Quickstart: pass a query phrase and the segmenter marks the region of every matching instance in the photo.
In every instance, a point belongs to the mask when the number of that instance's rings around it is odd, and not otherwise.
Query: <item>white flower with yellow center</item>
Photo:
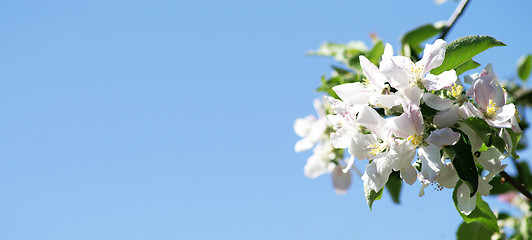
[[[446,42],[440,38],[432,44],[427,44],[424,50],[423,56],[421,60],[415,63],[412,62],[409,57],[399,56],[394,56],[389,58],[389,60],[381,62],[381,71],[387,78],[391,79],[392,86],[400,91],[410,87],[415,87],[424,88],[429,91],[438,90],[451,87],[457,79],[456,73],[454,70],[446,71],[438,75],[434,75],[428,72],[441,65],[445,57],[445,52]]]

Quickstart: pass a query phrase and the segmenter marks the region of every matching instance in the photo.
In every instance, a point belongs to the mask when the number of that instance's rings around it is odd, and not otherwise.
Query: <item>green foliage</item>
[[[463,222],[458,229],[458,230],[456,234],[457,240],[490,240],[492,235],[493,235],[493,232],[488,229],[481,224],[476,222],[467,223]]]
[[[512,148],[510,149],[508,149],[508,151],[513,158],[518,159],[519,159],[519,155],[517,155],[516,150],[518,146],[519,141],[521,137],[521,133],[517,133],[510,129],[506,129],[506,130],[510,136],[512,144]]]
[[[453,194],[453,200],[456,208],[463,219],[466,223],[478,222],[484,226],[488,229],[494,232],[499,232],[499,227],[497,224],[497,219],[487,203],[483,201],[481,195],[478,195],[476,199],[476,207],[468,216],[460,212],[457,205],[457,191],[459,187],[462,183],[460,180],[455,187]]]
[[[456,73],[458,76],[469,70],[474,69],[481,65],[481,64],[471,59],[467,61],[459,66],[455,68]]]
[[[456,144],[445,148],[448,149],[452,149],[454,153],[454,156],[451,161],[460,179],[466,183],[470,187],[472,196],[477,192],[478,186],[478,175],[476,166],[473,155],[471,151],[471,145],[467,142],[467,138],[465,134],[461,133],[461,138]]]
[[[400,176],[400,172],[398,171],[393,171],[389,178],[387,183],[386,184],[386,188],[391,196],[394,203],[400,203],[400,195],[402,184],[402,180]]]
[[[374,46],[366,55],[367,58],[374,64],[378,66],[380,62],[382,54],[384,53],[384,49],[385,47],[382,41],[377,41]]]
[[[381,189],[377,192],[374,191],[364,184],[364,189],[365,197],[367,201],[368,207],[369,205],[370,210],[372,209],[372,205],[375,200],[377,200],[381,199],[383,191],[383,189]]]
[[[498,175],[496,175],[490,182],[489,184],[493,187],[490,192],[490,195],[496,195],[506,193],[506,192],[515,190],[515,188],[509,184],[505,182],[502,181],[502,177]]]
[[[531,72],[532,68],[532,55],[530,54],[527,55],[522,57],[521,57],[518,62],[518,75],[521,80],[526,81],[528,78]]]
[[[480,53],[492,47],[499,46],[506,46],[505,44],[498,40],[490,36],[486,36],[470,35],[472,36],[462,37],[449,43],[446,48],[445,58],[442,64],[438,67],[432,70],[431,73],[437,75],[445,71],[451,70],[456,68],[470,60],[475,56]]]
[[[493,129],[483,120],[477,117],[470,117],[464,120],[463,119],[463,123],[470,127],[482,140],[484,144],[488,147],[492,145],[493,138]]]
[[[408,44],[411,50],[419,54],[422,50],[420,44],[439,33],[444,29],[445,25],[443,24],[432,24],[428,24],[422,25],[412,30],[405,33],[400,39],[402,44]]]

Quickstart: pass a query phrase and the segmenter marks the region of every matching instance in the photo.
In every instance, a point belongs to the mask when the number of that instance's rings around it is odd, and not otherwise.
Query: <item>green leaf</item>
[[[384,45],[382,41],[378,41],[374,46],[366,55],[369,61],[378,66],[380,62],[382,54],[384,53]]]
[[[506,144],[502,138],[496,135],[493,135],[493,145],[499,152],[504,153],[506,149]]]
[[[508,151],[513,158],[518,159],[520,158],[518,154],[517,156],[516,150],[518,146],[519,141],[521,137],[521,133],[517,133],[515,132],[511,129],[506,129],[506,130],[510,136],[512,143],[512,148],[510,149],[508,149]]]
[[[523,181],[522,183],[527,189],[531,189],[532,187],[532,173],[528,164],[526,161],[521,161],[517,163],[517,167],[518,167],[520,171],[519,172],[521,175],[517,178],[519,181]]]
[[[321,45],[316,51],[310,51],[307,53],[308,55],[327,56],[335,56],[342,55],[345,53],[353,54],[360,53],[367,51],[367,47],[366,46],[363,42],[359,41],[351,41],[346,44],[342,44],[331,42],[326,42]]]
[[[490,191],[490,195],[496,195],[508,192],[508,191],[512,191],[516,190],[509,184],[505,182],[502,182],[502,177],[498,175],[496,175],[490,182],[489,184],[493,187]]]
[[[469,117],[463,121],[463,123],[470,127],[482,140],[484,144],[488,147],[492,145],[493,134],[493,130],[492,129],[483,119],[476,117]]]
[[[530,54],[527,55],[522,57],[518,60],[518,75],[521,80],[526,81],[528,78],[531,72],[532,68],[532,55]]]
[[[498,40],[490,36],[483,36],[474,35],[470,36],[462,37],[449,43],[446,47],[445,59],[441,65],[435,69],[431,70],[431,73],[437,75],[445,71],[451,70],[456,68],[468,61],[478,54],[492,47],[499,46],[506,46],[505,44]]]
[[[372,209],[372,205],[375,200],[377,200],[381,199],[383,191],[383,189],[381,189],[377,192],[376,192],[368,187],[365,183],[364,185],[364,189],[365,197],[367,201],[368,207],[369,205],[370,210]]]
[[[466,183],[470,188],[472,197],[477,191],[478,187],[478,177],[477,170],[473,155],[471,151],[471,145],[466,142],[466,135],[461,132],[461,138],[455,145],[449,146],[454,150],[455,156],[452,160],[452,163],[460,179]]]
[[[405,33],[401,38],[402,45],[407,44],[413,49],[417,52],[420,52],[421,48],[419,45],[428,39],[432,37],[441,32],[445,25],[443,24],[430,24],[430,23],[418,27],[412,30]]]
[[[391,196],[394,203],[400,204],[400,195],[402,184],[402,180],[400,177],[400,172],[398,171],[393,171],[389,178],[387,183],[386,184],[386,188]]]
[[[457,191],[459,187],[462,183],[460,180],[455,187],[453,194],[453,200],[456,208],[463,219],[466,223],[478,222],[484,226],[488,229],[494,232],[499,232],[499,227],[497,224],[497,219],[487,203],[483,201],[481,195],[479,194],[476,199],[476,208],[468,215],[461,213],[457,205]]]
[[[458,229],[456,234],[457,240],[490,240],[492,235],[493,235],[493,232],[485,227],[481,224],[476,222],[468,223],[463,222]]]
[[[456,73],[458,76],[469,70],[474,69],[481,65],[477,62],[471,59],[467,61],[459,66],[455,68]]]

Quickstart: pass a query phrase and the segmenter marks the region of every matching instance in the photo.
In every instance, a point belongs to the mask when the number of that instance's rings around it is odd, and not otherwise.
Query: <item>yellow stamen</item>
[[[515,116],[517,121],[520,122],[522,117],[522,116],[516,108],[515,112],[514,116]]]
[[[500,109],[499,107],[495,107],[495,103],[490,98],[489,102],[487,110],[486,108],[486,113],[487,117],[490,117],[494,115],[498,109]]]
[[[406,139],[412,142],[413,146],[417,147],[418,145],[422,143],[423,139],[424,138],[416,134],[414,134],[410,136]]]
[[[382,152],[383,149],[384,151],[385,146],[384,146],[380,144],[375,142],[375,143],[369,145],[369,146],[372,150],[371,149],[370,153],[376,156],[377,155]]]
[[[463,87],[460,85],[454,84],[451,89],[451,95],[456,98],[456,97],[460,96],[463,90]]]

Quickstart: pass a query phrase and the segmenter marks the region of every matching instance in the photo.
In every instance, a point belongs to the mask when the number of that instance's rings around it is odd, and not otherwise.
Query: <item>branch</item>
[[[504,171],[503,171],[499,173],[505,180],[505,181],[509,183],[514,187],[521,193],[525,196],[531,201],[532,201],[532,195],[523,185],[519,183],[512,177],[507,173]]]
[[[457,20],[462,14],[464,10],[468,4],[470,0],[461,0],[461,1],[455,10],[453,14],[449,19],[446,24],[445,28],[442,31],[442,33],[439,38],[445,40],[445,38],[450,29],[452,28]]]

